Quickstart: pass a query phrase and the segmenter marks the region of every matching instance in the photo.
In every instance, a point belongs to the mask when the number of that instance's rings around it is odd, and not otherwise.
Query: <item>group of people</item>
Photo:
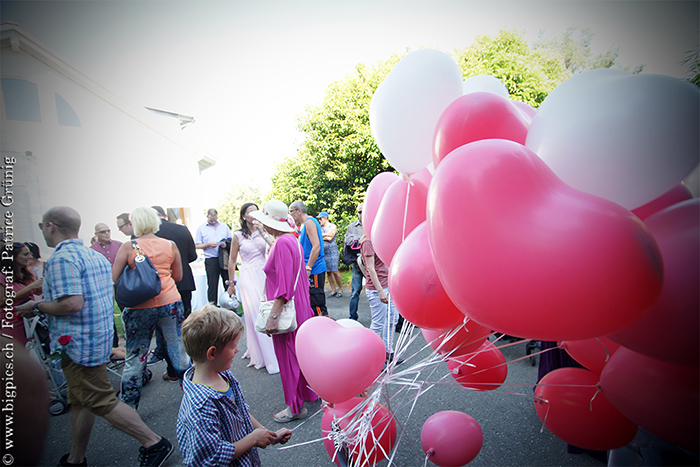
[[[86,249],[78,238],[80,215],[70,207],[54,207],[45,213],[39,226],[48,246],[56,249],[46,265],[43,281],[26,274],[15,274],[28,284],[24,286],[38,298],[15,307],[19,316],[46,315],[54,349],[61,337],[71,336],[61,365],[68,385],[68,399],[73,408],[73,441],[70,452],[62,457],[58,465],[87,465],[85,453],[95,414],[104,417],[114,426],[141,442],[140,465],[161,465],[173,450],[172,443],[146,427],[137,412],[153,332],[168,366],[163,379],[179,381],[185,391],[178,419],[177,437],[186,464],[198,465],[210,462],[229,464],[240,457],[239,465],[260,465],[255,448],[289,440],[290,430],[269,431],[249,414],[236,378],[228,371],[242,335],[245,331],[249,365],[280,375],[286,406],[273,417],[280,424],[308,416],[304,403],[318,398],[308,384],[298,364],[295,347],[296,331],[279,334],[277,320],[284,305],[293,298],[298,327],[313,316],[328,316],[325,300],[326,242],[335,245],[336,227],[329,223],[327,213],[318,214],[320,219],[309,216],[305,205],[299,200],[289,206],[273,199],[261,211],[256,204],[246,203],[240,210],[240,228],[232,233],[226,225],[218,222],[216,210],[211,210],[193,239],[186,227],[167,221],[164,210],[157,206],[140,208],[117,217],[117,228],[132,240],[122,243],[111,239],[107,224],[95,225],[96,242]],[[114,341],[113,287],[126,267],[134,268],[137,250],[149,257],[161,280],[161,293],[136,306],[122,308],[126,346],[120,397],[116,397],[105,368],[118,343]],[[345,242],[360,243],[372,316],[372,329],[382,336],[390,359],[395,315],[388,309],[387,268],[374,253],[369,240],[361,231],[362,204],[357,208],[360,219],[349,226]],[[198,247],[204,251],[210,305],[191,313],[191,300],[194,282],[189,263],[195,259]],[[230,296],[239,292],[243,310],[243,321],[234,311],[215,306],[221,277]],[[273,303],[265,334],[253,330],[263,292]],[[362,286],[361,265],[354,262],[350,314],[357,320],[357,304]],[[21,270],[27,269],[25,246],[20,247],[15,262]],[[329,280],[336,296],[343,291],[339,276]],[[220,252],[227,248],[226,265],[222,265]],[[328,274],[337,273],[338,252],[335,246],[335,270]],[[204,430],[202,426],[214,426],[220,431]],[[239,275],[235,275],[239,255],[241,259]]]

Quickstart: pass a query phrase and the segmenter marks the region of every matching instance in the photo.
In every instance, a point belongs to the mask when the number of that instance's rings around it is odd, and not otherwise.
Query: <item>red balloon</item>
[[[636,321],[618,332],[608,335],[611,339],[626,347],[651,357],[669,362],[697,367],[700,361],[700,199],[696,198],[679,203],[654,214],[644,221],[659,245],[664,266],[664,283],[659,299]]]
[[[391,184],[400,178],[394,172],[381,172],[372,179],[366,191],[363,209],[362,222],[365,234],[371,239],[371,229],[378,210],[385,193]]]
[[[620,345],[604,336],[581,340],[572,340],[559,342],[559,346],[564,349],[567,353],[579,363],[596,374],[600,374],[603,368]]]
[[[477,421],[466,413],[455,411],[442,411],[430,416],[425,422],[421,430],[421,445],[424,452],[428,455],[431,462],[438,466],[445,467],[462,466],[472,461],[479,453],[483,444],[483,432]]]
[[[534,396],[535,407],[538,417],[553,434],[568,443],[584,449],[597,450],[606,450],[626,446],[637,434],[637,425],[628,419],[615,408],[598,389],[599,375],[585,369],[568,367],[554,370],[546,374],[537,385]]]
[[[515,141],[524,145],[531,120],[511,100],[496,94],[488,92],[474,92],[462,96],[451,103],[443,112],[436,126],[433,144],[433,162],[436,167],[453,150],[465,144],[480,140],[497,138]]]
[[[441,284],[434,266],[428,243],[427,232],[427,223],[423,222],[407,237],[398,249],[393,257],[389,273],[389,288],[391,292],[391,296],[398,311],[405,319],[421,328],[442,329],[458,325],[464,320],[465,316],[450,300]]]
[[[385,193],[374,221],[371,227],[372,231],[372,242],[375,252],[385,264],[390,265],[396,251],[408,234],[426,219],[426,209],[427,187],[419,180],[413,180],[409,182],[403,179],[394,181]]]
[[[539,157],[527,148],[513,141],[490,139],[467,144],[453,151],[436,169],[428,194],[428,225],[430,245],[436,269],[443,285],[451,300],[466,314],[485,326],[509,335],[541,340],[578,340],[609,334],[629,325],[659,298],[663,276],[660,255],[653,237],[635,215],[613,202],[574,189],[562,182]]]
[[[453,357],[468,354],[479,348],[490,334],[491,330],[482,326],[475,321],[469,318],[465,318],[462,323],[451,328],[440,330],[434,330],[422,328],[421,331],[428,344],[439,353],[449,353]]]
[[[655,213],[661,210],[686,200],[694,198],[691,192],[684,183],[680,183],[670,190],[658,198],[642,206],[632,210],[633,213],[643,220]]]
[[[378,404],[377,410],[373,413],[370,424],[371,430],[365,441],[358,444],[351,444],[348,448],[351,456],[354,461],[353,465],[360,466],[374,465],[385,458],[388,453],[393,449],[397,434],[396,425],[393,415],[383,405]],[[335,447],[333,441],[334,428],[331,422],[336,421],[338,428],[345,431],[347,436],[351,439],[359,435],[357,428],[348,430],[348,426],[355,417],[353,409],[365,399],[356,397],[344,402],[324,407],[321,426],[324,437],[323,442],[325,449],[337,465],[341,465],[335,456]]]
[[[699,381],[700,375],[697,367],[682,366],[650,358],[622,346],[613,356],[602,372],[600,378],[601,386],[609,401],[623,414],[642,428],[659,437],[679,446],[698,452],[700,435],[700,401]]]
[[[505,382],[508,372],[506,361],[501,351],[494,344],[487,340],[474,353],[452,357],[447,362],[448,369],[455,380],[465,387],[480,391],[487,391],[497,389]]]

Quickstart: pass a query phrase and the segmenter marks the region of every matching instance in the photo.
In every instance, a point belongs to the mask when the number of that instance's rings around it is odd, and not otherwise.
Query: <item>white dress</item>
[[[250,356],[249,366],[253,366],[257,369],[265,367],[269,374],[279,373],[279,366],[276,358],[272,340],[270,336],[255,331],[254,326],[258,313],[266,277],[263,269],[266,260],[265,253],[267,244],[258,231],[253,232],[247,239],[240,230],[234,232],[238,240],[241,265],[239,273],[238,286],[244,313],[247,350],[243,358]]]

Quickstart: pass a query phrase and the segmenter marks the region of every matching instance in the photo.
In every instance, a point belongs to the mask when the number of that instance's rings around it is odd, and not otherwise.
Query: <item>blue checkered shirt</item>
[[[256,467],[262,465],[256,447],[244,453],[233,461],[235,450],[233,443],[252,432],[253,428],[248,409],[238,382],[230,371],[219,373],[229,384],[232,394],[230,396],[206,385],[191,382],[194,371],[194,366],[186,371],[183,380],[183,396],[177,422],[177,437],[184,464],[190,466],[225,466]]]
[[[73,362],[82,366],[91,367],[102,365],[108,361],[112,347],[114,319],[113,304],[113,284],[110,264],[104,256],[94,250],[85,247],[80,239],[68,239],[58,244],[53,254],[46,264],[43,286],[44,301],[48,302],[55,301],[65,296],[81,295],[83,299],[83,307],[79,312],[65,316],[47,315],[52,351],[59,349],[58,338],[63,335],[70,335],[73,339],[66,347],[66,353]]]

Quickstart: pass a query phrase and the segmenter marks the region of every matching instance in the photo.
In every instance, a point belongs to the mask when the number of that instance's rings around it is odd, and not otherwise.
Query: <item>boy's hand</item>
[[[254,442],[256,447],[265,448],[271,444],[273,444],[277,436],[275,432],[268,430],[264,428],[257,428],[248,436],[251,436]]]
[[[273,440],[272,444],[278,444],[276,443],[285,444],[291,438],[292,432],[291,430],[284,428],[282,428],[275,433],[276,435],[275,439]]]

